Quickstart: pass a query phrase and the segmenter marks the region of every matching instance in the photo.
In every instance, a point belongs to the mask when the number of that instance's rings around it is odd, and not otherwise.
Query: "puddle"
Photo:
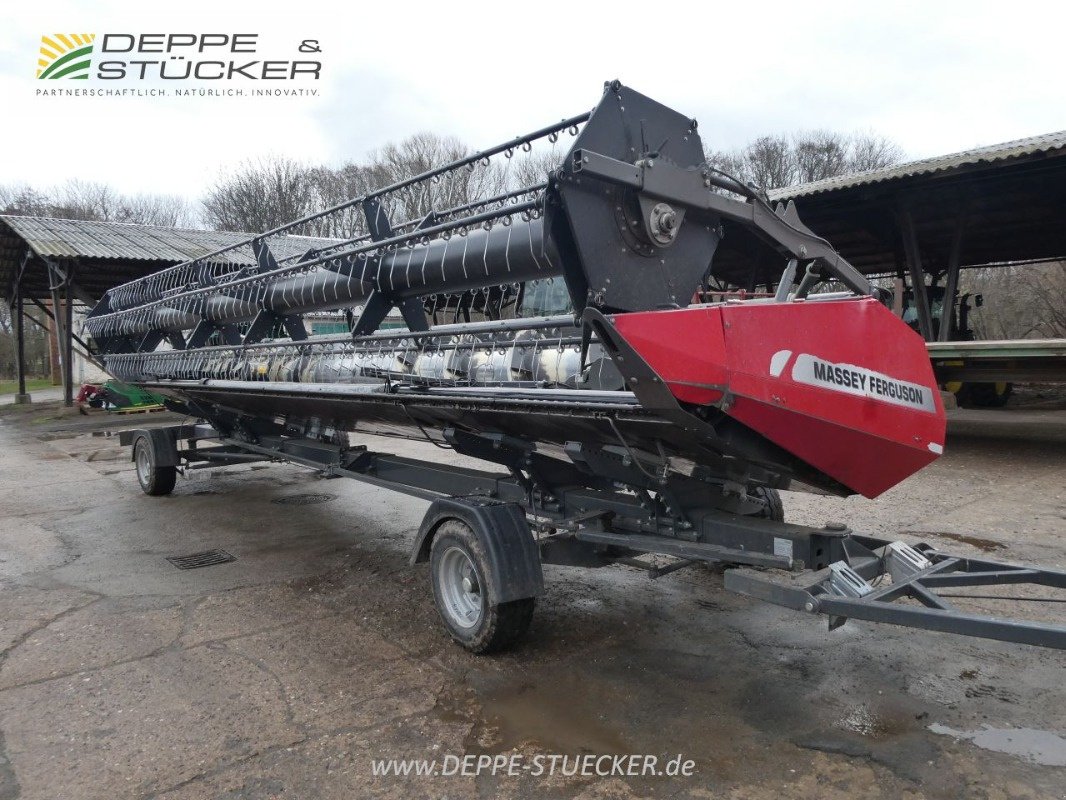
[[[1007,545],[993,540],[972,536],[950,532],[934,531],[901,531],[902,534],[916,537],[931,536],[947,539],[965,544],[970,545],[984,552],[993,552],[1007,549]]]
[[[890,715],[879,712],[866,705],[860,705],[848,709],[846,713],[837,721],[837,727],[865,737],[883,737],[902,733],[907,730],[907,719],[901,714]]]
[[[475,687],[475,695],[481,707],[481,717],[495,732],[495,746],[504,750],[534,741],[551,752],[567,753],[590,752],[606,754],[631,752],[632,748],[624,741],[603,711],[611,707],[611,700],[603,688],[569,676],[555,676],[550,680],[528,680],[521,682]]]
[[[958,740],[968,740],[979,748],[1020,757],[1032,763],[1048,766],[1066,766],[1066,739],[1048,731],[1028,728],[994,728],[986,726],[974,731],[960,731],[938,723],[927,726],[931,732],[942,735],[948,735]]]

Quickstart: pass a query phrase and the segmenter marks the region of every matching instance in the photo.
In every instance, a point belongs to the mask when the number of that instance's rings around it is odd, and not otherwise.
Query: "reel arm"
[[[741,185],[707,170],[678,167],[663,159],[646,157],[632,164],[586,149],[575,149],[566,167],[571,175],[587,176],[636,191],[651,198],[675,204],[685,209],[731,221],[750,229],[764,241],[789,258],[816,262],[814,274],[828,274],[859,295],[877,296],[877,290],[864,276],[825,240],[803,225],[793,203],[777,211],[750,190],[745,191],[746,201],[740,201],[712,191],[714,186],[736,192]],[[684,224],[676,217],[667,217],[660,211],[656,225]]]

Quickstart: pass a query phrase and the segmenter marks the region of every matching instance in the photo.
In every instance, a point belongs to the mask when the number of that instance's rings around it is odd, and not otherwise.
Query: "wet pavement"
[[[1064,653],[853,622],[830,634],[823,620],[726,593],[719,572],[699,566],[652,581],[632,568],[550,568],[529,638],[513,652],[493,657],[472,657],[449,642],[435,617],[425,567],[407,567],[408,547],[427,504],[381,490],[283,465],[200,472],[166,498],[148,498],[138,490],[126,454],[104,430],[167,422],[163,414],[125,420],[101,415],[85,417],[47,405],[0,415],[0,798],[702,797],[1037,798],[1066,796]],[[949,551],[1066,568],[1066,459],[1060,441],[969,437],[953,439],[939,463],[875,501],[786,494],[787,519],[812,525],[838,519],[873,534],[930,541]],[[696,763],[691,777],[375,776],[371,759],[584,753],[682,756]],[[234,554],[232,563],[180,571],[165,559],[215,548]],[[1063,621],[1062,604],[1020,603],[1010,608],[1031,618]],[[460,460],[409,442],[385,442],[404,455]],[[317,502],[275,502],[315,494]]]

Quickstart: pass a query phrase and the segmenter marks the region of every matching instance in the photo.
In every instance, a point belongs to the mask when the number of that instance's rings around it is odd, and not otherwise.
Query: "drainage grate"
[[[329,502],[337,499],[337,495],[327,494],[297,494],[275,498],[272,502],[276,504],[285,505],[295,505],[299,506],[317,504]]]
[[[180,569],[193,569],[235,561],[236,557],[221,549],[215,549],[182,556],[167,557],[167,561]]]

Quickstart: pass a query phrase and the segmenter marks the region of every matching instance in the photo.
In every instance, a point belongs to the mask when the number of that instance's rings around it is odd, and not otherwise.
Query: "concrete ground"
[[[447,640],[435,615],[425,567],[408,568],[407,553],[425,503],[346,480],[325,480],[293,467],[243,468],[181,480],[173,497],[144,497],[116,440],[93,433],[141,424],[141,419],[79,415],[45,402],[28,409],[0,408],[0,798],[356,798],[367,797],[1038,798],[1066,796],[1064,653],[853,622],[829,634],[823,620],[726,593],[719,574],[708,568],[685,569],[653,582],[634,569],[546,569],[547,588],[528,639],[515,651],[497,657],[472,657]],[[1063,418],[1037,428],[1037,439],[993,438],[993,423],[952,438],[941,461],[874,502],[786,494],[787,518],[812,525],[840,519],[863,531],[932,542],[946,550],[1066,568],[1066,455],[1062,442],[1044,434]],[[371,759],[513,754],[637,753],[694,760],[692,777],[375,777]],[[238,560],[197,570],[177,570],[165,558],[220,547]],[[1063,622],[1062,604],[1018,603],[1011,612]],[[304,493],[334,497],[316,505],[289,505],[272,502]],[[399,452],[424,455],[426,446],[397,442]]]

